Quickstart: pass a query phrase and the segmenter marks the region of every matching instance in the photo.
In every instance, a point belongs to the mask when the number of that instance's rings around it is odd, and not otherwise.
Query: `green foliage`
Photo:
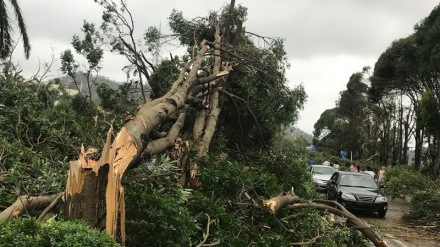
[[[176,65],[179,61],[176,56],[176,62],[168,60],[164,60],[156,66],[156,70],[154,72],[151,76],[149,81],[149,85],[151,86],[153,94],[154,94],[152,98],[157,98],[162,96],[167,93],[174,81],[178,79],[179,71]]]
[[[200,189],[194,192],[192,197],[188,202],[188,207],[190,211],[198,215],[197,220],[201,226],[197,238],[202,239],[203,230],[206,229],[205,214],[210,216],[212,223],[210,229],[209,243],[219,242],[223,246],[245,246],[252,243],[256,246],[286,246],[290,243],[301,242],[315,237],[318,231],[323,237],[315,242],[316,246],[367,246],[367,241],[355,230],[348,229],[344,226],[332,227],[322,218],[329,216],[312,209],[305,209],[291,210],[281,209],[276,216],[269,216],[267,210],[255,206],[251,200],[244,195],[245,191],[257,204],[276,195],[286,187],[284,183],[295,186],[295,192],[303,196],[309,196],[316,195],[314,189],[310,187],[310,178],[307,173],[303,162],[286,159],[275,158],[275,163],[283,163],[277,168],[262,167],[262,170],[254,171],[245,171],[241,164],[226,162],[217,162],[211,161],[201,174],[200,179],[202,185]],[[234,237],[239,231],[240,237]],[[282,171],[288,175],[281,176]],[[296,184],[302,184],[296,188]]]
[[[241,196],[242,190],[247,191],[255,197],[264,198],[269,198],[280,192],[280,188],[277,180],[275,176],[267,172],[263,172],[245,171],[242,164],[233,163],[224,161],[218,163],[214,163],[205,168],[200,179],[203,184],[202,190],[213,192],[216,197],[236,199]]]
[[[84,21],[83,26],[81,30],[84,34],[84,38],[81,40],[78,35],[74,35],[72,41],[72,45],[77,52],[85,57],[89,65],[89,70],[99,70],[100,68],[99,66],[103,57],[103,50],[100,46],[99,42],[102,41],[99,33],[95,28],[94,24]]]
[[[100,106],[109,113],[111,113],[110,119],[119,119],[123,116],[128,113],[133,113],[137,106],[140,100],[141,96],[136,92],[131,83],[126,83],[119,85],[117,89],[113,89],[108,85],[104,83],[98,83],[96,91],[101,100]]]
[[[315,189],[310,183],[311,179],[311,175],[306,170],[307,166],[307,162],[292,156],[285,156],[277,155],[271,158],[266,160],[266,169],[276,176],[277,180],[280,184],[283,191],[290,191],[292,187],[296,193],[299,197],[308,199],[313,198],[317,196]]]
[[[244,149],[265,148],[270,145],[274,138],[274,134],[280,132],[282,127],[290,124],[298,119],[298,114],[306,100],[306,94],[303,85],[299,85],[293,88],[287,87],[286,70],[290,67],[284,45],[284,39],[270,38],[264,40],[264,45],[260,45],[240,32],[243,23],[246,19],[247,11],[245,7],[238,5],[232,11],[232,16],[229,16],[229,8],[224,8],[220,14],[216,12],[210,12],[207,17],[200,17],[189,20],[185,19],[182,12],[174,10],[169,17],[171,29],[177,34],[182,45],[193,47],[195,41],[197,45],[204,39],[213,42],[216,23],[215,19],[219,17],[219,23],[221,30],[230,30],[232,36],[226,38],[229,46],[233,44],[238,48],[231,50],[231,55],[225,54],[234,64],[234,70],[228,75],[227,87],[222,88],[234,95],[222,96],[220,102],[222,109],[218,123],[218,129],[226,131],[217,131],[231,146],[237,144]],[[201,69],[209,76],[212,60],[206,58]],[[232,18],[232,23],[228,24],[227,18]]]
[[[0,185],[0,205],[7,205],[15,201],[17,196],[25,194],[52,194],[64,190],[68,160],[78,156],[77,150],[83,142],[93,145],[102,145],[102,138],[96,138],[105,135],[109,125],[91,121],[90,115],[85,115],[81,106],[82,100],[77,101],[67,94],[63,86],[53,82],[43,83],[23,80],[19,74],[14,70],[14,66],[8,66],[0,76],[0,104],[5,105],[0,110],[0,171],[6,175]]]
[[[413,223],[424,225],[440,226],[440,219],[438,216],[438,208],[440,207],[440,203],[438,199],[440,196],[440,180],[432,180],[423,175],[419,172],[414,172],[411,167],[396,167],[387,169],[386,174],[386,190],[387,194],[393,197],[405,197],[409,198],[409,202],[410,209],[408,213],[404,215],[404,219]]]
[[[415,193],[412,197],[410,203],[410,211],[405,215],[404,219],[423,225],[431,225],[435,226],[440,227],[440,218],[438,215],[438,210],[440,206],[440,200],[437,199],[440,198],[440,184],[438,184],[437,191],[420,191]]]
[[[68,75],[72,77],[76,77],[75,76],[79,67],[79,65],[75,60],[73,54],[70,49],[68,49],[63,52],[62,53],[60,57],[61,61],[61,70],[63,73]]]
[[[38,222],[34,219],[24,219],[16,219],[6,223],[0,221],[0,246],[9,247],[41,247],[45,246],[62,247],[98,246],[101,247],[120,246],[105,232],[101,232],[95,229],[93,229],[81,222],[59,222],[52,219],[44,223]]]
[[[419,172],[415,172],[409,167],[395,167],[387,169],[385,179],[386,177],[387,195],[398,198],[407,196],[412,197],[416,193],[420,191],[428,190],[430,181],[423,175]]]
[[[191,238],[197,228],[194,219],[188,211],[183,205],[191,194],[189,190],[182,189],[178,184],[178,174],[171,168],[175,165],[164,157],[157,157],[154,163],[148,163],[147,166],[141,167],[134,170],[129,173],[124,181],[128,183],[126,187],[126,220],[127,246],[143,246],[147,243],[152,246],[191,246]]]
[[[191,246],[191,234],[195,231],[196,227],[193,219],[186,209],[180,205],[178,200],[170,195],[152,194],[147,192],[141,187],[137,189],[131,187],[127,192],[126,222],[127,238],[127,246],[145,246],[146,243],[151,246]]]
[[[440,136],[440,129],[436,123],[440,122],[440,106],[432,91],[426,91],[422,96],[421,100],[419,101],[420,119],[421,124],[425,127],[428,134],[435,136]]]

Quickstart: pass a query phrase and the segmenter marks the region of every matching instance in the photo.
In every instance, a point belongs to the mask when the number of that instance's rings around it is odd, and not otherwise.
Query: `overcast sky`
[[[297,124],[299,128],[308,133],[312,133],[314,124],[324,110],[334,107],[340,91],[344,90],[351,74],[362,70],[364,66],[373,66],[380,55],[390,45],[393,40],[405,37],[413,33],[414,25],[429,14],[439,1],[431,0],[265,0],[237,0],[235,4],[241,4],[248,7],[248,20],[245,24],[247,30],[261,35],[284,38],[291,67],[287,74],[290,87],[303,83],[308,96],[308,100]],[[26,61],[20,47],[15,53],[15,58],[20,64],[24,75],[28,77],[38,69],[38,61],[50,61],[52,54],[58,59],[61,52],[72,48],[70,44],[73,34],[81,34],[80,30],[83,20],[100,24],[102,8],[92,0],[19,0],[28,29],[32,47],[30,59]],[[185,17],[205,16],[208,10],[218,10],[230,1],[212,0],[128,0],[128,5],[134,16],[134,20],[137,31],[142,32],[150,26],[161,26],[164,33],[168,33],[167,19],[173,8],[183,11]],[[101,75],[120,81],[126,77],[121,69],[126,62],[123,58],[105,54]],[[57,61],[51,71],[53,77],[61,75],[59,61]]]

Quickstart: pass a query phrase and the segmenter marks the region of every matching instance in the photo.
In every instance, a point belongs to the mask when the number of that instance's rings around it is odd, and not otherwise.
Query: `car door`
[[[339,173],[337,172],[335,172],[330,179],[327,184],[327,199],[332,200],[336,199],[337,189],[337,182],[339,175]]]

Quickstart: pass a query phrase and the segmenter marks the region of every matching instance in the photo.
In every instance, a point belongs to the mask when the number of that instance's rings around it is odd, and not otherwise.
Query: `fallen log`
[[[25,211],[31,211],[37,209],[42,209],[48,207],[51,203],[59,195],[55,194],[54,195],[36,196],[21,196],[10,206],[0,213],[0,220],[9,221],[17,217]]]

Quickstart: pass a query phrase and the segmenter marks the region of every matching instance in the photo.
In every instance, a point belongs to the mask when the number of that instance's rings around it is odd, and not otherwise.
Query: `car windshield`
[[[377,188],[377,186],[372,177],[370,176],[353,175],[349,174],[343,174],[341,175],[340,184],[342,186],[356,187],[371,188]]]
[[[335,169],[331,167],[324,167],[326,166],[320,167],[317,166],[313,167],[313,168],[312,172],[317,174],[332,175],[335,171]]]

